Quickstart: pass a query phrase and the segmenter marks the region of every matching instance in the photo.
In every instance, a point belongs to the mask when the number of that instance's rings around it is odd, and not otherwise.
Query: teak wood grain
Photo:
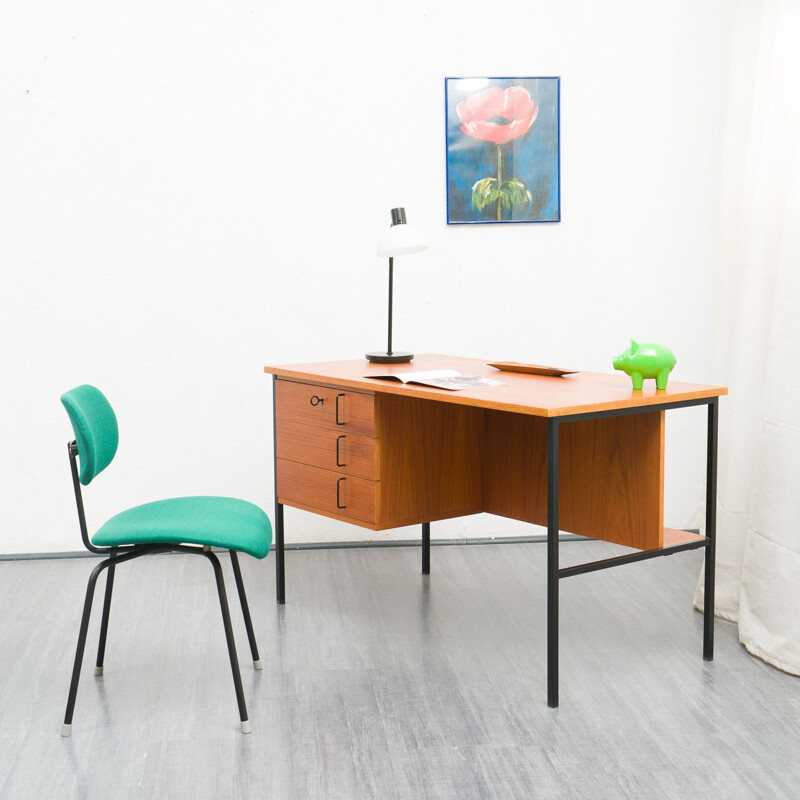
[[[663,540],[665,547],[679,544],[691,541],[695,541],[704,539],[704,536],[688,531],[665,528]]]
[[[483,510],[483,421],[482,410],[393,395],[378,395],[376,399],[376,411],[382,436],[380,466],[381,492],[380,521],[383,526],[391,527],[477,513]]]
[[[276,387],[276,414],[279,421],[287,420],[312,425],[325,427],[342,432],[371,436],[375,434],[374,407],[374,397],[372,393],[357,392],[346,388],[333,388],[318,384],[311,384],[286,380],[278,380]],[[339,411],[337,425],[337,395]]]
[[[725,395],[727,387],[678,382],[671,378],[665,390],[656,390],[654,381],[646,381],[643,390],[634,390],[629,377],[623,374],[580,372],[562,377],[551,377],[498,371],[486,364],[493,359],[476,359],[428,354],[415,356],[413,364],[397,365],[371,364],[362,359],[345,361],[264,367],[265,372],[281,377],[347,389],[430,399],[442,402],[545,417],[570,415],[662,404]],[[368,376],[419,371],[452,368],[464,374],[490,377],[503,382],[503,386],[453,391],[377,379]]]
[[[278,459],[277,487],[278,497],[280,502],[314,511],[347,521],[357,520],[371,524],[375,522],[380,483],[352,476],[344,476],[339,473],[291,461]]]
[[[485,511],[542,525],[547,523],[546,482],[546,417],[576,416],[560,425],[560,529],[641,549],[650,549],[684,539],[663,527],[664,465],[664,407],[668,404],[727,395],[726,387],[670,382],[666,390],[633,390],[626,375],[579,373],[562,378],[498,372],[481,360],[429,355],[416,357],[414,365],[371,365],[361,360],[264,368],[276,376],[276,436],[278,499],[283,503],[378,530]],[[378,380],[368,375],[453,367],[463,374],[492,376],[505,385],[456,392]],[[640,407],[644,413],[585,420],[580,415]],[[335,441],[344,434],[348,453],[335,462]],[[336,484],[341,477],[340,498],[346,509],[336,508]],[[337,394],[339,398],[339,423],[335,421]]]
[[[341,394],[338,388],[279,380],[277,388],[276,442],[279,501],[295,506],[378,530],[482,512],[483,506],[483,410],[449,405],[424,400],[384,395],[357,395],[351,391],[340,407],[340,418],[356,422],[350,427],[336,425],[334,417],[324,411],[328,398]],[[340,482],[340,500],[348,508],[340,509],[335,502],[336,483],[341,476],[352,476],[380,482],[372,488],[356,483]],[[380,439],[342,432],[367,428],[368,418],[374,431],[384,432]],[[307,399],[315,396],[325,400],[312,407]],[[336,464],[336,440],[340,438],[340,460]],[[354,502],[341,500],[345,489]]]
[[[560,435],[559,529],[641,549],[649,549],[663,545],[664,411],[650,413],[572,422],[562,425]],[[540,525],[547,525],[547,453],[545,420],[523,415],[486,412],[485,511]]]
[[[345,475],[352,475],[374,481],[379,478],[376,461],[376,448],[380,440],[326,427],[317,427],[296,422],[290,419],[282,419],[276,427],[276,452],[278,458],[339,472]]]

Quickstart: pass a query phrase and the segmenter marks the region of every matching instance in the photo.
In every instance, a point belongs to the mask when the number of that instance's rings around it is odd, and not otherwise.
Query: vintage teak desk
[[[558,706],[558,634],[559,580],[573,575],[696,548],[705,548],[705,598],[703,658],[713,659],[714,572],[718,398],[728,391],[723,387],[672,382],[661,392],[649,381],[643,390],[633,390],[627,375],[579,373],[561,378],[499,372],[480,360],[424,354],[409,365],[372,365],[363,360],[265,367],[274,376],[275,506],[277,602],[285,602],[283,505],[288,505],[374,530],[422,524],[422,573],[430,573],[430,522],[484,512],[547,526],[547,694],[550,707]],[[665,411],[694,405],[708,406],[705,536],[663,528]],[[457,392],[367,377],[397,371],[419,371],[443,368],[501,379],[505,385]],[[566,568],[559,568],[559,530],[633,547],[637,552]]]

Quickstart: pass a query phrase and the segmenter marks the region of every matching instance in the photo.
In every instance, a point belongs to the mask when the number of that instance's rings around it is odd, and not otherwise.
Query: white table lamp
[[[413,353],[392,351],[393,283],[393,262],[395,257],[412,254],[427,249],[428,245],[424,232],[406,223],[405,208],[399,207],[391,210],[391,226],[378,240],[377,255],[389,258],[388,332],[388,344],[385,352],[371,352],[366,354],[366,358],[373,363],[409,363],[413,358]]]

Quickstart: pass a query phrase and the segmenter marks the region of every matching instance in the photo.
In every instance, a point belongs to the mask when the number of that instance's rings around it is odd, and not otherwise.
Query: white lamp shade
[[[377,250],[377,255],[383,257],[393,257],[411,254],[427,249],[428,245],[426,233],[409,224],[396,224],[387,229],[379,238]]]

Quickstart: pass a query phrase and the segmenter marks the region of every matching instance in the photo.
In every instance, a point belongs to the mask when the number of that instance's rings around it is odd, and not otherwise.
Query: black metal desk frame
[[[714,628],[715,545],[718,426],[718,397],[672,403],[656,404],[644,407],[553,417],[547,418],[547,686],[548,706],[555,709],[559,704],[558,652],[559,648],[559,581],[563,578],[699,548],[705,548],[703,659],[713,661]],[[698,405],[708,405],[706,469],[706,535],[703,539],[633,553],[564,568],[559,568],[559,435],[561,426],[570,422],[688,407]]]
[[[551,417],[547,417],[547,698],[549,707],[556,708],[559,704],[559,581],[563,578],[705,547],[703,660],[713,661],[717,475],[718,419],[719,397],[714,397],[620,409]],[[617,416],[657,412],[700,405],[708,405],[707,432],[705,538],[563,568],[559,568],[559,436],[561,426],[573,422]],[[278,502],[277,481],[277,455],[275,455],[275,539],[277,604],[285,604],[284,514],[283,504]],[[422,574],[430,575],[430,523],[422,523]],[[273,376],[273,441],[277,442],[277,422],[275,412],[275,392],[277,379]]]

